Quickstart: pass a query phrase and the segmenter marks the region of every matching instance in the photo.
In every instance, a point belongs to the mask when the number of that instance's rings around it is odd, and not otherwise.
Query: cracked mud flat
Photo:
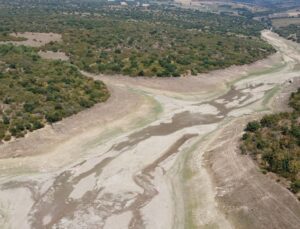
[[[0,224],[4,228],[103,228],[107,229],[144,228],[300,228],[300,204],[288,191],[259,173],[255,165],[249,158],[239,155],[236,146],[244,125],[247,121],[274,109],[290,92],[288,80],[299,77],[300,47],[268,31],[264,31],[262,36],[279,50],[278,54],[268,60],[246,67],[235,67],[203,76],[177,79],[134,79],[89,75],[106,82],[112,91],[112,97],[107,104],[102,104],[55,125],[41,130],[21,140],[0,146],[2,157],[0,161]],[[294,84],[300,84],[298,80],[294,80]]]

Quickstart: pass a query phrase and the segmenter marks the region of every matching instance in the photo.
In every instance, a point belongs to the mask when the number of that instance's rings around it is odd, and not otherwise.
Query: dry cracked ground
[[[262,36],[279,51],[267,59],[248,66],[233,67],[204,75],[171,79],[157,79],[99,76],[85,74],[104,81],[110,88],[112,96],[107,103],[98,105],[63,121],[30,134],[24,138],[0,146],[0,228],[98,228],[111,229],[140,228],[166,229],[177,228],[290,228],[300,228],[300,205],[296,198],[286,189],[260,172],[258,168],[248,156],[239,155],[238,142],[247,121],[257,118],[266,113],[286,109],[285,103],[291,91],[300,86],[300,46],[284,39],[269,31],[263,31]]]

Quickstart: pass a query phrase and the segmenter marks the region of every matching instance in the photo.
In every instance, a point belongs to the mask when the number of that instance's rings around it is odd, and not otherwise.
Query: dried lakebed
[[[103,228],[107,229],[142,228],[294,228],[300,228],[300,204],[288,191],[258,172],[252,160],[238,154],[237,143],[246,122],[278,107],[274,105],[286,97],[292,89],[289,80],[294,79],[293,83],[298,84],[300,57],[300,46],[284,39],[268,31],[264,31],[262,36],[278,50],[276,61],[266,63],[259,67],[251,68],[246,71],[241,67],[237,67],[229,73],[230,84],[222,76],[222,71],[218,71],[219,77],[215,77],[215,84],[207,85],[206,79],[181,79],[170,85],[175,91],[170,91],[167,83],[158,79],[140,80],[121,80],[100,76],[93,77],[103,79],[113,91],[123,90],[132,93],[147,105],[142,109],[142,105],[128,98],[128,104],[136,115],[130,122],[128,116],[131,111],[120,110],[123,114],[116,125],[104,127],[110,134],[103,134],[100,122],[95,126],[77,123],[78,133],[74,130],[70,131],[69,137],[62,143],[53,137],[52,141],[57,141],[56,147],[47,147],[36,142],[36,149],[40,154],[31,154],[29,146],[15,158],[6,157],[0,160],[0,223],[5,228]],[[194,85],[199,85],[199,90],[189,91],[187,80],[195,80]],[[34,134],[26,139],[21,140],[11,149],[16,149],[18,144],[22,145],[34,138]],[[125,122],[120,119],[127,118],[128,128],[118,129]],[[8,155],[11,148],[7,145],[0,147]],[[125,107],[121,100],[124,94],[114,100]],[[186,87],[185,91],[175,89],[181,85]],[[96,108],[89,111],[101,113],[101,109]],[[41,131],[41,136],[46,136],[48,129]],[[227,83],[227,88],[219,85]],[[91,129],[93,134],[87,134]]]

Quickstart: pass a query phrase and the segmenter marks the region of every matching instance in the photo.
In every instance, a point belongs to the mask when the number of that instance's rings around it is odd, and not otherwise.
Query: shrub
[[[299,111],[295,108],[295,104],[300,104],[300,90],[291,96],[290,101],[293,102],[289,104],[294,107],[294,111],[290,113],[286,112],[272,115],[267,115],[262,118],[260,122],[255,121],[248,123],[246,130],[249,131],[242,136],[242,143],[240,147],[242,153],[249,153],[255,157],[253,158],[262,158],[259,161],[260,168],[267,171],[271,171],[293,182],[291,184],[289,189],[295,193],[300,192],[300,182],[299,178],[300,170],[300,159],[299,155],[300,149],[300,127],[299,122],[300,115]]]
[[[276,125],[278,120],[277,119],[275,115],[266,115],[268,116],[264,116],[260,122],[260,123],[262,127],[271,127]]]
[[[10,122],[9,116],[8,118],[6,115],[4,115],[2,116],[3,122],[3,124],[8,125]]]
[[[44,124],[37,120],[33,122],[32,130],[34,130],[39,129],[44,127]]]
[[[259,122],[257,121],[253,121],[248,123],[246,128],[245,130],[247,131],[254,132],[258,130],[260,127],[261,129],[261,126]]]
[[[295,180],[297,181],[292,182],[291,189],[294,193],[296,193],[300,191],[300,180]]]
[[[291,133],[294,137],[299,138],[300,138],[300,127],[298,126],[292,126]]]
[[[51,112],[46,113],[45,117],[46,119],[49,123],[53,123],[61,120],[62,118],[62,117],[61,113],[60,113],[56,111],[52,112],[54,111],[49,111]]]
[[[3,140],[6,141],[10,141],[11,140],[11,136],[12,135],[9,134],[5,135],[5,136]]]

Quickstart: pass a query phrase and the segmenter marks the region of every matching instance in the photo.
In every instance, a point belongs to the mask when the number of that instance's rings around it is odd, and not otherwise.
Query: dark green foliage
[[[22,46],[0,45],[0,72],[2,72],[0,79],[0,118],[0,140],[10,140],[11,136],[18,137],[24,136],[28,131],[32,131],[41,128],[47,123],[53,123],[78,112],[99,102],[105,101],[109,95],[105,86],[102,82],[94,81],[81,75],[77,68],[65,62],[57,61],[48,61],[37,58],[31,58],[38,55],[35,49]],[[24,70],[24,68],[31,68],[30,72]]]
[[[52,42],[40,48],[16,47],[9,45],[0,46],[0,126],[0,139],[8,140],[13,136],[19,137],[24,135],[28,132],[42,127],[46,124],[55,122],[107,99],[108,93],[106,87],[100,82],[96,82],[81,75],[78,69],[96,73],[117,74],[121,73],[132,76],[144,76],[177,77],[183,74],[196,74],[235,65],[246,64],[263,58],[274,52],[273,48],[259,38],[260,32],[264,27],[260,22],[244,17],[231,16],[220,14],[206,13],[194,10],[156,5],[147,10],[136,7],[120,8],[111,7],[98,1],[81,1],[77,0],[67,1],[49,0],[33,1],[5,0],[0,3],[0,41],[12,41],[23,40],[12,35],[16,32],[52,32],[62,34],[63,40],[59,42]],[[65,52],[70,58],[70,62],[52,61],[42,60],[38,54],[39,49]]]
[[[42,49],[55,51],[60,50],[65,52],[70,57],[71,62],[83,70],[95,73],[116,74],[123,74],[133,76],[146,76],[175,77],[192,72],[193,75],[234,65],[240,65],[250,63],[263,58],[275,51],[272,47],[259,38],[260,32],[264,27],[260,22],[243,17],[206,13],[195,10],[180,9],[172,7],[164,8],[157,6],[148,11],[132,7],[117,9],[103,6],[97,10],[96,15],[91,14],[93,8],[87,8],[84,15],[76,14],[64,8],[64,14],[59,10],[53,9],[51,5],[45,5],[35,9],[8,7],[0,10],[0,19],[6,34],[15,31],[54,32],[63,34],[63,43],[51,42]],[[38,93],[37,88],[32,88],[33,92]],[[84,9],[84,4],[78,9],[76,11]]]
[[[300,112],[300,89],[298,89],[297,93],[292,93],[289,103],[290,106],[297,111]]]
[[[255,121],[251,122],[249,122],[245,130],[247,131],[254,132],[256,131],[261,127],[259,122]]]
[[[295,110],[291,113],[282,113],[271,115],[267,115],[261,119],[260,123],[256,121],[250,122],[245,130],[246,132],[242,138],[241,150],[243,154],[251,154],[255,160],[256,159],[263,170],[274,172],[290,180],[291,184],[290,189],[296,193],[300,191],[300,111],[300,90],[297,92],[292,94],[290,98],[290,104]]]
[[[262,127],[267,127],[271,128],[272,126],[276,125],[278,121],[278,117],[271,115],[267,115],[265,116],[261,119],[260,123]]]
[[[300,190],[300,180],[296,180],[291,186],[291,190],[295,193],[298,193]]]

